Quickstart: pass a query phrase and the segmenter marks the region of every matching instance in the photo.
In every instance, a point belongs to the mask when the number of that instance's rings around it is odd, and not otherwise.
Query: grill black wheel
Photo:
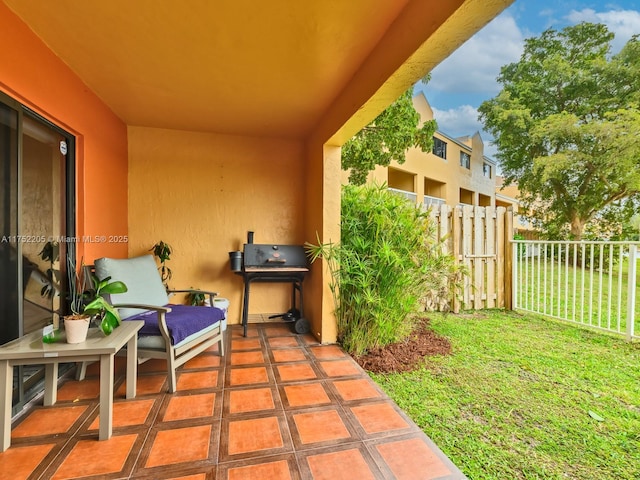
[[[298,318],[295,322],[293,327],[296,334],[305,334],[310,332],[310,324],[308,320],[304,318]]]

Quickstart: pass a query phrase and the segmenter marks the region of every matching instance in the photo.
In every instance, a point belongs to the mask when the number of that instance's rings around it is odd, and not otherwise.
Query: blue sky
[[[492,157],[495,152],[489,134],[482,131],[482,125],[477,118],[477,109],[483,101],[494,97],[500,91],[500,86],[495,80],[502,66],[519,60],[525,39],[536,36],[548,28],[559,29],[585,21],[605,24],[616,36],[611,48],[615,54],[633,34],[640,34],[640,0],[589,1],[585,0],[516,0],[512,5],[480,31],[434,69],[429,85],[416,87],[423,90],[432,108],[440,130],[452,137],[467,135],[480,131],[485,144],[485,155]]]

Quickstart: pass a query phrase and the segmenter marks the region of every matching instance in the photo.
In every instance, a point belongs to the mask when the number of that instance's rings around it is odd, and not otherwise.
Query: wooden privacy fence
[[[464,278],[462,291],[457,293],[451,306],[456,313],[463,309],[512,308],[512,259],[510,242],[513,237],[513,208],[497,207],[482,207],[467,205],[450,206],[446,205],[432,206],[429,213],[437,223],[437,237],[443,242],[445,250],[454,255],[456,262],[465,266],[469,275]]]

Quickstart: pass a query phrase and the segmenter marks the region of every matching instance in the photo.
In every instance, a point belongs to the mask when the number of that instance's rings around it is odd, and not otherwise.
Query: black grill
[[[310,330],[309,323],[303,316],[303,282],[305,274],[309,271],[308,261],[303,245],[297,245],[261,244],[247,243],[244,247],[242,269],[234,272],[243,276],[244,284],[244,293],[242,319],[243,331],[245,338],[247,333],[250,286],[253,282],[292,283],[292,294],[291,309],[284,313],[269,318],[281,317],[286,321],[291,322],[293,329],[296,333],[306,333]],[[249,237],[250,242],[253,236],[250,232]]]
[[[303,246],[299,245],[282,245],[260,244],[244,244],[244,270],[256,272],[308,272],[308,267],[307,258]]]

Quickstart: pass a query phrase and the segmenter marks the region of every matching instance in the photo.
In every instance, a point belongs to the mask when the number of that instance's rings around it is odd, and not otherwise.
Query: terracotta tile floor
[[[310,336],[296,336],[283,324],[258,323],[250,325],[247,338],[243,338],[239,325],[227,330],[227,355],[222,359],[213,351],[206,352],[190,361],[178,372],[178,393],[168,395],[164,361],[153,360],[140,365],[136,399],[124,399],[124,361],[117,359],[113,438],[106,441],[97,441],[98,413],[97,365],[90,366],[87,379],[81,383],[68,379],[59,388],[58,403],[51,407],[35,406],[15,421],[12,431],[12,447],[0,455],[0,480],[93,478],[108,479],[258,480],[297,479],[357,480],[372,479],[457,479],[465,477],[391,400],[376,386],[362,369],[337,346],[321,346]]]

